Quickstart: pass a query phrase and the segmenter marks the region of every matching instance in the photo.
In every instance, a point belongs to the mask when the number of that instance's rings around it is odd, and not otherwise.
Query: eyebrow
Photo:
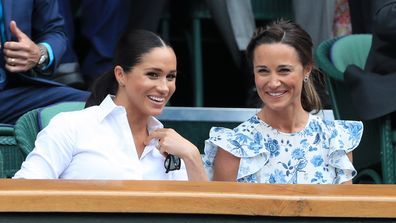
[[[255,68],[269,68],[267,66],[263,65],[259,65],[255,66]]]
[[[289,64],[282,64],[278,66],[277,65],[276,69],[286,69],[284,68],[290,69],[294,69],[294,66]],[[265,65],[258,65],[253,68],[255,69],[271,69],[269,68]]]
[[[152,70],[158,72],[163,72],[163,70],[159,68],[154,67],[150,67],[145,70]],[[175,73],[176,75],[177,71],[178,70],[172,70],[168,73]]]
[[[162,72],[162,69],[154,67],[149,67],[145,69],[148,70],[154,70],[155,71]]]
[[[277,67],[282,68],[292,68],[295,66],[287,64],[285,65],[280,65]]]

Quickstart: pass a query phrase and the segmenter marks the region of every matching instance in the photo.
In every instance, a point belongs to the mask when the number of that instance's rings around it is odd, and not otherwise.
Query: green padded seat
[[[57,114],[61,112],[75,111],[84,109],[85,105],[85,102],[74,101],[72,102],[64,102],[53,105],[46,107],[43,108],[38,111],[38,122],[39,128],[40,130],[47,126],[52,118]]]
[[[14,173],[20,169],[20,165],[23,161],[24,157],[19,148],[16,141],[14,127],[13,125],[0,124],[0,178],[9,178],[16,174]]]
[[[353,64],[363,69],[365,65],[371,45],[372,39],[372,34],[356,34],[354,35],[349,35],[338,39],[332,44],[330,52],[330,58],[335,67],[341,72],[343,73],[348,65]]]
[[[61,112],[80,110],[84,108],[85,102],[64,102],[52,105],[42,108],[32,110],[28,112],[19,118],[15,125],[16,140],[24,156],[26,156],[33,150],[36,137],[39,131],[48,125],[49,122],[52,117]]]
[[[25,157],[29,154],[34,147],[34,143],[37,135],[39,131],[38,125],[38,121],[37,117],[38,109],[34,109],[34,110],[28,112],[21,116],[17,121],[15,125],[15,129],[16,139],[19,146],[22,152]]]

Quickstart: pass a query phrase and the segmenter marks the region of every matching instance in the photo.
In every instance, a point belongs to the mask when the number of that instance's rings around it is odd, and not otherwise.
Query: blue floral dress
[[[213,176],[213,162],[219,146],[236,157],[241,157],[237,180],[241,182],[270,183],[273,184],[338,184],[350,180],[356,175],[356,171],[346,154],[354,150],[358,145],[361,139],[363,131],[363,126],[362,122],[356,121],[344,121],[340,120],[330,121],[324,120],[317,116],[310,114],[306,127],[298,133],[286,133],[280,132],[259,119],[256,115],[238,126],[234,130],[218,127],[213,127],[210,131],[209,139],[205,141],[205,155],[203,156],[204,164],[210,178]]]

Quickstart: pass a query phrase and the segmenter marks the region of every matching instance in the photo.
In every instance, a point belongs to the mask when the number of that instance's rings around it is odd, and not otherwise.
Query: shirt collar
[[[100,107],[99,120],[99,121],[103,121],[108,115],[114,112],[126,113],[125,107],[116,105],[113,100],[115,96],[109,94],[106,97],[99,106]],[[150,118],[149,116],[148,124],[147,128],[149,133],[150,133],[156,129],[161,128],[163,128],[163,124],[157,119],[155,117],[151,116]]]
[[[116,105],[113,100],[115,96],[111,95],[107,95],[106,97],[99,106],[99,111],[98,116],[99,122],[102,122],[107,117],[111,114],[117,114],[117,113],[126,115],[126,111],[124,107]],[[147,129],[149,133],[149,134],[153,131],[157,129],[165,127],[163,125],[159,120],[152,116],[150,116],[147,123]],[[141,159],[148,153],[152,151],[156,146],[158,144],[158,140],[156,139],[152,139],[146,147],[141,157]]]
[[[107,116],[114,112],[119,112],[126,113],[126,111],[124,107],[122,106],[117,106],[114,102],[113,100],[114,96],[109,94],[106,97],[101,103],[99,106],[100,109],[98,110],[100,111],[98,115],[99,122],[103,121]]]

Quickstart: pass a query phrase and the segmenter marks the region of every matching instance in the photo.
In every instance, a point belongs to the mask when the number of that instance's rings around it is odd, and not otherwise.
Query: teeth
[[[285,92],[277,93],[271,92],[273,93],[269,92],[268,94],[272,96],[279,96],[283,94]]]
[[[147,96],[152,100],[153,100],[157,102],[163,102],[165,99],[163,97],[151,96]]]

